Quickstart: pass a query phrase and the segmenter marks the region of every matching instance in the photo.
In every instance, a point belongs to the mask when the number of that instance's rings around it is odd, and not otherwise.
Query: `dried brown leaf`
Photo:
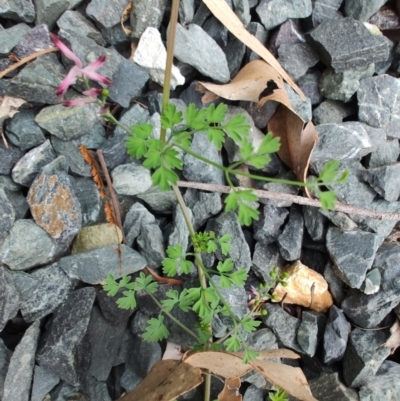
[[[193,366],[210,370],[215,374],[227,378],[236,378],[242,376],[253,369],[253,367],[247,364],[243,364],[242,358],[229,353],[213,351],[207,351],[203,352],[199,352],[188,356],[184,356],[183,361]]]
[[[3,96],[5,97],[0,97],[0,131],[3,141],[5,147],[8,148],[8,144],[2,129],[3,123],[7,118],[13,117],[15,113],[17,113],[19,108],[22,104],[26,103],[26,100],[19,98],[7,96]]]
[[[301,369],[282,364],[271,362],[258,358],[252,361],[247,364],[243,364],[242,358],[236,354],[212,351],[206,351],[190,355],[189,357],[184,356],[184,362],[200,368],[207,369],[214,373],[227,379],[232,379],[240,377],[254,369],[258,370],[262,375],[274,384],[288,392],[290,394],[303,401],[317,401],[312,395],[306,379]],[[283,357],[289,355],[293,358],[299,356],[289,350],[271,350],[268,356],[272,358]]]
[[[273,359],[278,358],[295,359],[299,359],[300,357],[299,355],[292,351],[288,349],[272,349],[270,350],[258,351],[259,356],[258,359]],[[237,352],[235,353],[231,353],[241,358],[243,358],[245,354],[244,352]]]
[[[233,379],[226,379],[225,382],[224,387],[220,394],[218,396],[218,400],[221,401],[242,401],[242,396],[239,392],[240,386],[241,386],[241,382],[240,378],[235,378]]]
[[[120,398],[120,401],[171,401],[186,393],[201,384],[203,381],[201,370],[186,363],[173,360],[161,360],[154,365],[144,380],[131,392]]]
[[[400,345],[400,321],[397,317],[396,320],[392,327],[390,328],[390,332],[391,334],[389,338],[382,346],[386,347],[391,349],[391,356]]]
[[[294,170],[299,181],[305,182],[310,159],[312,151],[319,138],[312,122],[308,122],[305,127],[302,119],[293,109],[284,86],[283,77],[272,67],[261,60],[254,60],[242,68],[229,84],[221,85],[203,82],[197,84],[196,89],[205,93],[202,99],[204,103],[214,100],[218,96],[231,100],[241,100],[255,102],[260,107],[270,100],[281,103],[268,125],[268,129],[276,137],[280,137],[281,145],[278,155],[288,166]]]
[[[268,380],[288,393],[303,401],[318,401],[312,395],[306,378],[300,368],[296,368],[291,366],[257,359],[248,363],[257,370]]]
[[[133,31],[127,28],[126,28],[124,24],[126,20],[128,20],[130,14],[133,7],[133,2],[130,2],[124,9],[120,19],[120,23],[122,28],[127,35],[130,35],[132,32]]]
[[[294,171],[298,180],[302,182],[306,182],[307,173],[312,152],[318,140],[318,135],[312,122],[308,122],[304,128],[302,120],[292,110],[282,105],[280,105],[268,123],[268,131],[272,132],[274,137],[279,137],[281,142],[281,146],[278,154],[283,161]],[[310,197],[308,191],[306,191],[308,196]]]
[[[174,360],[181,361],[183,356],[182,352],[181,351],[181,346],[169,341],[167,341],[166,348],[163,355],[162,360]]]
[[[203,1],[218,20],[236,37],[243,43],[257,54],[279,73],[288,84],[304,99],[306,98],[301,90],[281,66],[275,58],[257,38],[249,33],[234,12],[229,6],[225,0],[203,0]]]

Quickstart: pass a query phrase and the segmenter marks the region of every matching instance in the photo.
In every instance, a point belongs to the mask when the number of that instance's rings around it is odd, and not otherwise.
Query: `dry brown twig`
[[[396,221],[400,220],[400,213],[377,212],[361,208],[354,207],[338,202],[336,204],[335,211],[381,220],[387,220]],[[297,204],[321,208],[322,206],[321,202],[317,200],[295,195],[261,190],[253,189],[254,193],[261,199],[269,199],[290,201]],[[230,193],[231,189],[230,187],[221,185],[200,183],[194,182],[178,181],[178,187],[193,188],[213,192]],[[244,187],[237,187],[238,190],[244,190],[249,189]]]

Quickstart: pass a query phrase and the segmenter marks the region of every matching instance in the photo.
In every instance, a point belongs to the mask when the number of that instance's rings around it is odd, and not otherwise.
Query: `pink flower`
[[[102,89],[93,88],[91,89],[83,92],[81,93],[87,97],[77,98],[72,100],[66,101],[62,104],[66,107],[79,106],[89,103],[94,103],[99,99],[96,97],[102,94]]]
[[[54,34],[50,33],[50,38],[52,41],[66,57],[73,61],[75,64],[61,83],[57,89],[56,87],[55,93],[61,98],[66,92],[69,87],[70,86],[76,83],[77,78],[81,76],[86,77],[94,81],[102,83],[108,86],[112,84],[112,82],[110,78],[102,76],[96,72],[104,63],[106,59],[104,55],[100,57],[95,61],[83,68],[82,61]],[[90,101],[86,101],[87,104]]]

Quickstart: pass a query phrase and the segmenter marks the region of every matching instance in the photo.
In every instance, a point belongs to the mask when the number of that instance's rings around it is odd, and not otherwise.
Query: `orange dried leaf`
[[[124,26],[124,22],[128,19],[130,14],[133,7],[133,2],[130,2],[124,9],[120,19],[121,26],[124,31],[127,35],[130,35],[132,32],[133,31],[129,29]]]
[[[104,208],[106,220],[110,225],[115,225],[116,223],[114,215],[114,212],[111,205],[109,201],[107,200],[104,205]]]
[[[225,382],[224,387],[220,394],[218,396],[218,400],[221,401],[242,401],[242,396],[239,392],[240,386],[241,386],[241,382],[240,378],[235,378],[233,379],[226,379]]]
[[[216,18],[237,38],[248,47],[256,53],[280,74],[287,83],[305,100],[305,97],[301,90],[281,66],[275,58],[257,38],[249,33],[234,12],[229,6],[225,0],[203,0],[203,1]]]
[[[202,383],[203,381],[201,370],[188,364],[174,360],[161,360],[154,365],[144,380],[131,392],[122,397],[119,401],[171,401],[188,392]]]

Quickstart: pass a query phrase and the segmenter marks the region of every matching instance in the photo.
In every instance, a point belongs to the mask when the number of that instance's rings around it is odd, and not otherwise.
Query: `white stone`
[[[156,28],[148,27],[143,33],[140,39],[136,50],[133,57],[133,61],[147,70],[152,80],[161,85],[161,87],[164,83],[164,78],[167,54],[159,32]],[[176,86],[185,84],[185,79],[176,66],[172,66],[171,87],[173,91]]]
[[[142,166],[132,163],[118,166],[111,173],[113,180],[113,185],[116,192],[120,195],[129,195],[131,196],[141,194],[148,190],[151,187],[152,183],[150,171]]]

